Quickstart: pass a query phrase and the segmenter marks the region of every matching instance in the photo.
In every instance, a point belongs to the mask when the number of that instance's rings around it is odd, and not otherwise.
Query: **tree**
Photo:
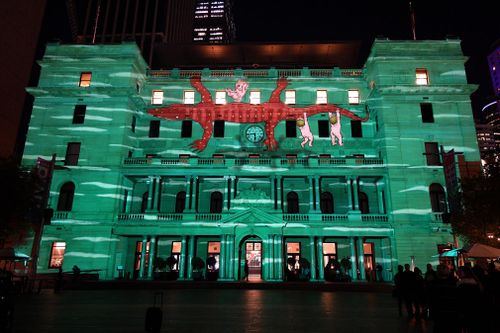
[[[459,210],[451,213],[451,222],[454,233],[465,241],[466,244],[472,244],[478,242],[492,246],[499,247],[500,229],[500,174],[498,165],[490,165],[487,173],[479,176],[465,179],[461,181],[461,190],[457,196],[460,201]]]
[[[32,229],[31,223],[35,205],[34,195],[33,197],[35,183],[31,172],[21,169],[13,159],[8,159],[2,158],[0,161],[0,180],[2,197],[0,200],[0,239],[12,246],[24,243],[26,236]]]

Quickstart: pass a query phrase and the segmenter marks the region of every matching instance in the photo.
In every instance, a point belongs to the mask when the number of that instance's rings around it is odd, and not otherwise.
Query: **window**
[[[300,269],[300,265],[299,263],[301,250],[300,252],[300,242],[288,242],[287,245],[287,264],[288,270],[293,272],[297,269]]]
[[[351,104],[358,104],[360,103],[360,99],[359,90],[348,90],[348,103]]]
[[[354,137],[362,137],[362,126],[361,121],[357,120],[351,120],[351,136]]]
[[[329,137],[330,135],[330,130],[329,121],[327,120],[318,120],[318,136],[321,137]]]
[[[82,87],[89,87],[90,85],[92,74],[91,72],[82,72],[80,76],[79,86]]]
[[[296,95],[294,90],[286,90],[285,93],[285,104],[296,104]]]
[[[186,192],[184,191],[180,191],[182,192],[177,193],[176,198],[175,213],[183,213],[186,203]]]
[[[135,133],[136,125],[136,121],[137,121],[135,116],[132,117],[131,127],[131,131],[134,133]]]
[[[57,268],[62,267],[66,245],[66,243],[64,242],[53,242],[52,245],[50,259],[49,264],[49,268]]]
[[[80,152],[80,147],[81,143],[73,142],[67,144],[67,149],[65,159],[65,165],[77,165],[78,163],[79,156]]]
[[[428,75],[427,69],[423,68],[417,68],[416,71],[416,85],[427,85],[429,84]]]
[[[433,108],[431,103],[421,103],[420,105],[422,121],[424,123],[433,123],[434,121],[433,112]]]
[[[149,132],[149,137],[154,138],[158,138],[160,134],[160,121],[156,120],[152,120],[154,121],[150,121]]]
[[[183,92],[185,93],[184,94],[183,98],[184,100],[184,104],[194,104],[195,102],[195,92],[192,90],[187,90]]]
[[[182,123],[181,134],[181,138],[191,138],[192,136],[192,120],[183,120]]]
[[[154,90],[152,91],[151,104],[155,105],[159,105],[163,104],[163,91],[161,90]]]
[[[73,118],[72,123],[75,124],[83,124],[84,122],[86,110],[86,105],[75,105],[74,110]]]
[[[334,270],[338,268],[339,267],[334,267],[335,265],[335,260],[337,260],[337,256],[336,252],[337,248],[337,244],[334,242],[323,242],[323,261],[325,268],[329,269],[330,270]]]
[[[172,243],[172,247],[171,256],[175,258],[175,264],[171,267],[172,271],[177,271],[179,270],[180,256],[182,252],[182,243],[179,241],[173,241]]]
[[[215,120],[214,123],[214,129],[213,136],[215,137],[222,138],[224,137],[225,121],[223,120]]]
[[[221,104],[219,105],[226,104],[226,92],[224,91],[216,91],[216,99],[215,104]]]
[[[296,121],[294,120],[286,120],[286,137],[289,138],[295,138],[297,133],[296,128]]]
[[[299,200],[298,195],[297,193],[292,191],[287,194],[287,213],[290,214],[295,214],[299,213]]]
[[[438,143],[434,142],[425,142],[425,153],[426,157],[427,165],[432,166],[437,166],[441,165],[439,153]]]
[[[260,100],[261,96],[260,95],[260,91],[250,91],[250,104],[260,104]]]
[[[361,214],[369,214],[370,212],[369,207],[369,203],[367,194],[364,192],[358,192],[359,204],[359,208],[361,212]]]
[[[140,213],[145,213],[147,209],[149,193],[148,191],[147,191],[142,194],[141,207]]]
[[[127,190],[125,190],[124,193],[122,207],[122,213],[126,213],[127,211],[127,203],[129,199],[129,191]]]
[[[317,90],[317,95],[316,104],[327,104],[327,91],[325,90]]]
[[[207,255],[207,265],[208,271],[213,272],[218,270],[219,269],[220,249],[220,242],[208,242]],[[215,258],[213,259],[208,259],[210,258]]]
[[[65,182],[61,187],[58,200],[57,209],[59,211],[71,211],[72,209],[74,195],[75,187],[74,183],[70,182]]]
[[[210,213],[221,213],[222,211],[223,202],[222,201],[222,193],[217,191],[216,192],[212,192],[210,200]]]
[[[334,213],[333,196],[330,192],[322,192],[320,198],[320,209],[323,214],[332,214]]]
[[[446,211],[445,193],[443,187],[439,184],[435,183],[430,185],[429,190],[432,212],[442,212],[442,213],[446,212]]]

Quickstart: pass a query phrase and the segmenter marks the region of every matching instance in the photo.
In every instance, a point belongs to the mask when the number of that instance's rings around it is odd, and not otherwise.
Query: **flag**
[[[411,22],[411,26],[413,38],[413,40],[416,40],[416,36],[415,19],[415,13],[411,2],[409,2],[410,12]]]

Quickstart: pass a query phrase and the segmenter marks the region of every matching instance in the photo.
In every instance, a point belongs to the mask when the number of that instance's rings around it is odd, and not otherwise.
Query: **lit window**
[[[216,91],[216,104],[226,104],[226,92],[224,91]]]
[[[360,101],[359,90],[348,90],[348,100],[349,104],[359,104]]]
[[[417,68],[416,71],[416,85],[427,85],[429,84],[428,75],[427,69]]]
[[[317,90],[317,97],[316,104],[327,104],[327,91],[325,90]]]
[[[296,100],[295,95],[295,91],[293,90],[286,90],[285,93],[285,104],[295,104]]]
[[[335,269],[334,264],[335,266],[335,261],[337,258],[336,249],[337,251],[337,244],[333,242],[324,242],[323,245],[323,259],[324,265],[325,267],[329,267],[331,269]]]
[[[250,104],[260,104],[260,91],[251,91],[250,94]]]
[[[91,72],[82,72],[80,76],[79,86],[82,87],[89,87],[90,85],[92,74]]]
[[[66,242],[53,242],[51,252],[50,260],[49,264],[49,268],[57,268],[62,267],[64,256],[66,246]]]
[[[159,90],[154,90],[153,89],[152,94],[151,104],[156,105],[163,104],[163,91]]]
[[[191,90],[187,90],[185,91],[184,92],[184,104],[194,104],[195,100],[194,102],[195,96],[195,92]]]

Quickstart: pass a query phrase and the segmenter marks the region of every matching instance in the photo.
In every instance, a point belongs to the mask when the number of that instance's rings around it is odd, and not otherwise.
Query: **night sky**
[[[393,40],[404,39],[412,39],[409,1],[360,1],[306,0],[302,1],[292,0],[235,0],[234,11],[238,41],[247,41],[262,42],[363,40],[365,58],[375,37],[385,37]],[[472,97],[475,110],[479,108],[489,96],[493,95],[486,58],[494,42],[500,38],[500,1],[464,1],[465,3],[447,0],[421,1],[412,1],[415,15],[417,39],[444,39],[448,36],[461,38],[463,53],[470,58],[466,65],[467,76],[469,83],[480,84],[480,88]]]

